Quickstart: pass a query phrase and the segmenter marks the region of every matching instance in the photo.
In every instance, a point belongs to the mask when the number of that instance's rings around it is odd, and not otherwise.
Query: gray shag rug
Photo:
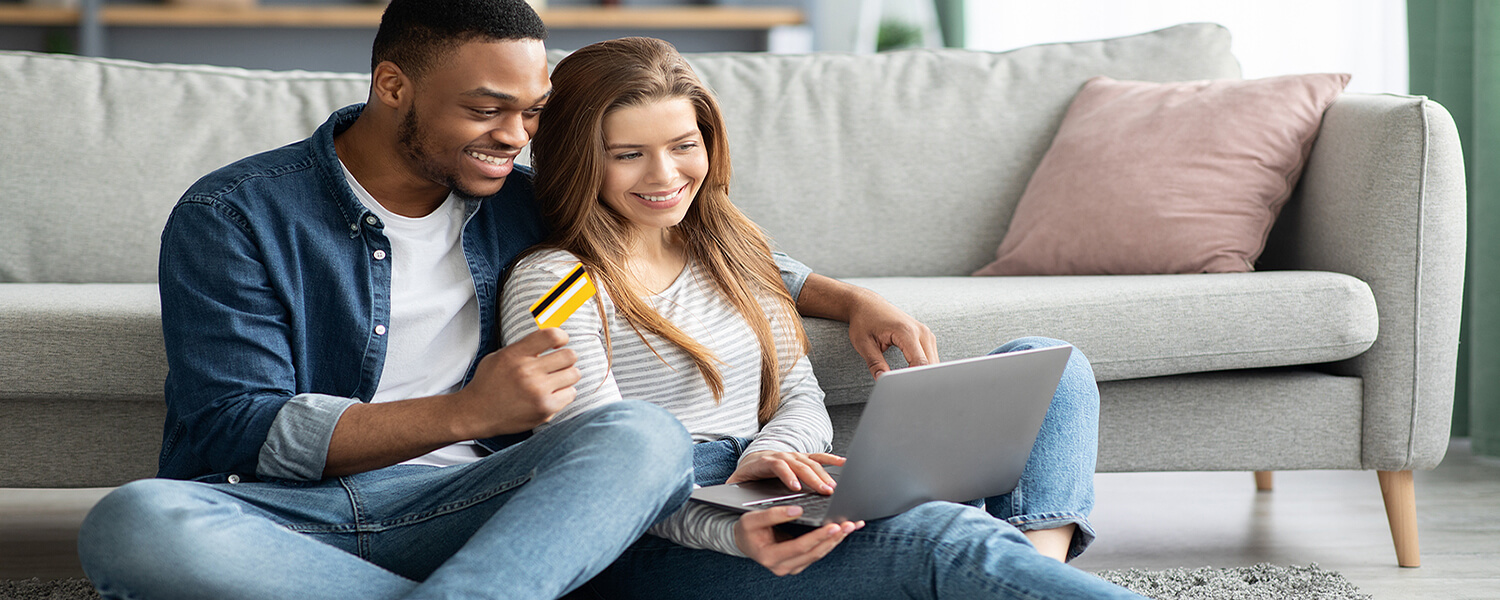
[[[1321,569],[1318,565],[1281,567],[1264,563],[1252,567],[1177,569],[1150,571],[1135,569],[1103,571],[1095,575],[1148,597],[1160,600],[1370,600],[1371,596],[1361,592],[1336,572]],[[100,598],[87,580],[80,578],[50,581],[36,579],[0,581],[0,600],[95,600]]]
[[[1372,596],[1362,593],[1337,572],[1322,569],[1315,562],[1306,567],[1295,566],[1281,567],[1266,562],[1250,567],[1224,568],[1203,567],[1194,569],[1180,568],[1157,571],[1134,569],[1102,571],[1095,575],[1147,597],[1162,600],[1370,600]]]

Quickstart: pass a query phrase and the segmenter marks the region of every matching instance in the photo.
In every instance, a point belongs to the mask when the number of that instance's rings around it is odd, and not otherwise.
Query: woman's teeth
[[[680,188],[664,195],[650,195],[638,193],[635,193],[636,196],[650,202],[664,202],[676,197],[682,189]]]
[[[488,164],[499,166],[504,166],[509,162],[510,158],[500,158],[477,152],[470,151],[467,152],[470,156]]]

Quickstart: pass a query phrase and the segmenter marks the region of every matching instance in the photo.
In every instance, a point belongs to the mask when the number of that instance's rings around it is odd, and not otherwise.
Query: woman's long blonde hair
[[[602,42],[582,48],[562,60],[552,73],[553,94],[544,110],[532,146],[536,195],[551,231],[544,246],[573,252],[613,300],[616,310],[645,341],[644,330],[665,339],[687,352],[719,401],[725,388],[713,352],[655,311],[644,299],[649,294],[625,268],[630,237],[628,221],[598,198],[605,174],[604,118],[614,110],[678,98],[688,99],[693,104],[709,161],[708,173],[682,221],[670,230],[684,244],[687,254],[705,270],[716,288],[745,319],[758,338],[761,358],[759,421],[766,424],[777,410],[783,366],[779,362],[771,310],[783,329],[783,338],[796,343],[794,357],[805,355],[808,342],[790,294],[786,291],[767,236],[729,201],[728,191],[731,169],[724,122],[718,102],[672,45],[658,39],[634,37]]]

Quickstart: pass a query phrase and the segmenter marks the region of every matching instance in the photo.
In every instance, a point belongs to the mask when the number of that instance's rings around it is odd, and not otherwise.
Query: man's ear
[[[371,101],[377,101],[386,106],[393,109],[408,101],[413,89],[413,81],[396,64],[390,61],[383,61],[375,67],[372,77]]]

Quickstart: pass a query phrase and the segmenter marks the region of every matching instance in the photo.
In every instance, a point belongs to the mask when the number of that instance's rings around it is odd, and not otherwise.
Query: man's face
[[[544,46],[540,40],[511,40],[503,41],[471,41],[460,46],[423,75],[399,118],[398,141],[403,158],[425,179],[471,197],[487,197],[498,192],[513,169],[513,160],[535,133],[540,113],[550,90]]]

